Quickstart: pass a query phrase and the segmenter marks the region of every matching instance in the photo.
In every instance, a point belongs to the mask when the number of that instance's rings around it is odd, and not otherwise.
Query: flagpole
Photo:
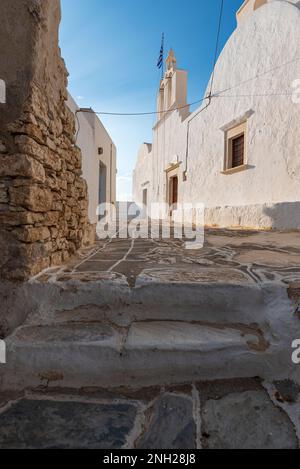
[[[164,77],[164,33],[162,33],[162,43],[163,53],[163,57],[162,61],[163,59],[162,68],[162,81]]]
[[[160,52],[159,58],[157,63],[157,67],[162,70],[162,75],[161,80],[163,80],[164,76],[164,33],[162,33],[162,38]]]

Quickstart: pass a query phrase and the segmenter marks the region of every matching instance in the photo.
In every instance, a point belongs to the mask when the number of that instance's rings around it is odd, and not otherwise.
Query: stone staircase
[[[145,270],[137,277],[134,287],[130,287],[127,280],[123,275],[110,272],[90,274],[88,280],[81,274],[64,275],[51,280],[42,277],[26,285],[26,297],[32,299],[31,312],[24,323],[6,338],[7,352],[7,364],[0,368],[1,390],[19,389],[41,386],[69,388],[130,386],[135,387],[210,380],[255,377],[272,380],[289,378],[300,381],[297,369],[291,359],[291,344],[299,327],[299,319],[295,314],[295,305],[288,296],[288,286],[280,282],[256,282],[235,268],[191,268],[162,266],[158,268]]]

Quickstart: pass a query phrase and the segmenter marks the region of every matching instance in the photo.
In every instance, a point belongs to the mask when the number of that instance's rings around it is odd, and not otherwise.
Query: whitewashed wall
[[[197,203],[202,202],[207,206],[206,221],[207,225],[230,226],[240,226],[258,228],[300,228],[300,104],[293,104],[291,96],[264,96],[291,94],[293,81],[300,78],[300,60],[300,11],[296,5],[283,0],[273,1],[253,12],[235,31],[226,45],[217,63],[214,80],[213,93],[228,89],[221,97],[213,99],[210,106],[198,115],[199,109],[183,120],[177,111],[163,119],[154,130],[152,154],[145,156],[141,150],[134,182],[134,195],[137,202],[141,201],[141,186],[151,174],[152,201],[166,202],[166,176],[164,171],[175,156],[181,161],[179,177],[179,201]],[[248,162],[250,169],[230,175],[221,174],[224,168],[224,128],[248,114]],[[189,120],[189,144],[187,153],[187,128]],[[182,176],[187,165],[187,178],[185,183]]]
[[[154,167],[152,163],[152,148],[151,144],[144,143],[139,150],[137,162],[133,175],[133,198],[137,203],[141,204],[143,200],[143,190],[147,189],[151,199],[153,199],[152,189],[152,185],[153,177],[152,171]]]
[[[83,171],[83,176],[87,182],[88,186],[89,200],[89,219],[91,224],[96,224],[98,220],[97,213],[97,209],[99,202],[99,169],[100,161],[104,163],[107,169],[106,192],[106,201],[116,203],[116,148],[110,136],[96,114],[90,113],[83,113],[81,112],[77,114],[80,125],[77,140],[77,144],[81,150],[83,159],[82,165]],[[69,94],[68,105],[72,112],[75,113],[78,107],[73,98]],[[103,154],[99,156],[98,151],[99,147],[103,148]],[[78,124],[76,121],[77,131],[78,129]]]

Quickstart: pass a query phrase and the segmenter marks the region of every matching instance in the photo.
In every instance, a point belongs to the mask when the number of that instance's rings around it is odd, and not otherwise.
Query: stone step
[[[33,282],[22,287],[14,305],[14,310],[19,309],[20,320],[27,318],[35,324],[47,324],[51,321],[60,321],[60,316],[85,309],[89,309],[96,319],[102,317],[104,310],[111,320],[122,325],[137,320],[177,320],[251,324],[264,322],[277,317],[277,312],[292,311],[294,307],[287,294],[288,286],[278,282],[270,282],[258,283],[238,270],[232,269],[204,269],[193,273],[189,271],[162,268],[145,271],[138,277],[134,288],[130,288],[125,277],[114,273],[95,274],[93,279],[89,273],[88,281],[84,282],[84,277],[65,274],[54,282]]]
[[[280,282],[256,282],[242,272],[234,269],[201,269],[196,271],[164,268],[147,270],[138,276],[135,287],[131,288],[123,276],[110,272],[90,274],[86,283],[81,273],[79,277],[66,273],[52,281],[33,281],[22,288],[18,303],[19,308],[28,308],[26,321],[7,337],[7,364],[0,368],[1,386],[5,389],[48,384],[69,387],[98,386],[136,386],[199,380],[226,379],[259,376],[263,378],[278,379],[285,378],[295,373],[295,366],[292,362],[292,343],[298,335],[299,319],[295,312],[295,305],[288,295],[288,286]]]
[[[134,386],[177,383],[186,381],[248,377],[258,376],[263,377],[287,376],[288,364],[285,350],[280,347],[278,343],[269,343],[258,327],[239,325],[226,326],[190,323],[183,321],[155,321],[133,322],[130,326],[122,327],[106,322],[73,322],[34,326],[21,326],[6,340],[7,350],[7,364],[0,368],[1,390],[26,388],[42,385],[79,388],[84,387],[96,387]]]

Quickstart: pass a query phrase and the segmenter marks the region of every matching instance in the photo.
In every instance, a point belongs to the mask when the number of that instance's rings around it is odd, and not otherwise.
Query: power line
[[[221,27],[222,21],[224,4],[224,0],[221,0],[220,11],[218,23],[218,28],[216,42],[215,52],[213,66],[213,70],[211,80],[211,84],[209,96],[213,95],[212,94],[214,80],[216,64],[217,62],[219,46],[220,38]]]
[[[188,139],[189,137],[189,128],[190,122],[209,107],[214,96],[212,93],[214,80],[216,66],[218,55],[219,46],[220,38],[220,34],[222,21],[224,4],[224,0],[221,0],[220,10],[218,22],[218,27],[216,41],[215,53],[214,55],[213,70],[212,74],[211,81],[210,91],[207,97],[208,101],[209,100],[206,106],[198,111],[188,122]]]
[[[233,95],[228,95],[216,94],[212,97],[217,98],[241,98],[248,97],[246,98],[263,97],[275,97],[273,96],[280,97],[289,97],[293,96],[293,93],[262,93],[260,94],[253,94]]]
[[[221,0],[220,12],[219,17],[218,24],[218,28],[216,41],[216,45],[214,57],[213,73],[211,83],[211,90],[209,95],[199,100],[193,102],[189,104],[178,107],[172,109],[160,111],[141,112],[123,113],[115,112],[111,112],[93,111],[93,108],[87,109],[81,108],[76,111],[76,115],[80,112],[87,113],[93,113],[98,115],[117,116],[136,116],[159,115],[163,115],[174,112],[174,111],[188,108],[194,105],[199,104],[206,100],[210,100],[206,107],[208,107],[211,101],[212,95],[212,89],[213,85],[215,68],[216,64],[219,47],[220,34],[222,21],[224,4],[224,0]]]
[[[85,108],[81,108],[76,111],[76,115],[80,112],[85,113],[93,113],[97,115],[120,116],[142,116],[153,115],[166,114],[174,112],[174,111],[184,109],[203,102],[212,98],[219,97],[226,97],[221,95],[238,87],[248,83],[265,75],[300,60],[300,57],[292,60],[256,75],[253,77],[238,83],[230,87],[224,89],[213,94],[207,96],[201,99],[182,106],[167,110],[160,111],[142,112],[131,112],[125,113],[115,112],[95,111],[91,108],[89,109]],[[269,94],[265,94],[247,95],[226,95],[231,98],[240,97],[245,97],[274,96],[279,96],[284,95],[279,93]],[[290,96],[287,93],[286,96]]]
[[[75,112],[75,116],[77,123],[77,130],[75,140],[75,145],[77,142],[78,136],[80,131],[81,125],[80,126],[80,121],[78,117],[78,112],[80,112],[80,110],[78,110]]]
[[[164,114],[171,113],[177,110],[183,109],[201,103],[206,100],[209,100],[209,103],[197,113],[188,121],[191,122],[197,115],[206,110],[210,103],[213,98],[232,98],[230,99],[239,98],[244,98],[267,97],[292,97],[294,93],[281,93],[277,92],[271,93],[247,94],[229,95],[222,94],[237,87],[246,82],[243,82],[233,87],[227,89],[205,97],[200,100],[191,103],[186,105],[168,110],[162,111],[158,111],[139,113],[121,113],[99,112],[94,111],[92,108],[88,109],[84,108],[77,109],[75,113],[76,119],[78,124],[78,128],[76,138],[77,139],[80,129],[80,121],[78,118],[78,113],[90,113],[98,115],[125,116],[140,116],[151,115]],[[251,79],[252,80],[259,77],[258,76]]]
[[[214,94],[216,95],[230,91],[236,88],[245,84],[247,84],[254,80],[273,72],[281,68],[296,62],[300,60],[300,57],[296,57],[296,58],[272,68],[272,69],[267,70],[258,74],[253,77],[236,84]]]
[[[188,170],[189,148],[190,125],[191,121],[207,109],[210,105],[213,97],[212,92],[214,80],[215,71],[217,60],[219,47],[220,35],[222,20],[223,14],[224,0],[221,0],[220,10],[218,22],[218,28],[216,40],[215,54],[214,55],[213,69],[211,81],[211,85],[209,94],[206,98],[208,99],[208,103],[201,109],[190,119],[188,120],[187,125],[187,131],[186,154],[186,159],[185,170],[184,174],[186,175]]]
[[[95,111],[91,108],[89,109],[85,108],[81,108],[76,111],[78,114],[79,112],[86,113],[93,113],[98,115],[119,116],[141,116],[154,115],[171,113],[177,110],[179,110],[187,108],[194,105],[199,104],[208,99],[208,97],[205,97],[201,99],[185,105],[167,110],[160,111],[140,112],[133,112],[127,113],[113,112]]]

